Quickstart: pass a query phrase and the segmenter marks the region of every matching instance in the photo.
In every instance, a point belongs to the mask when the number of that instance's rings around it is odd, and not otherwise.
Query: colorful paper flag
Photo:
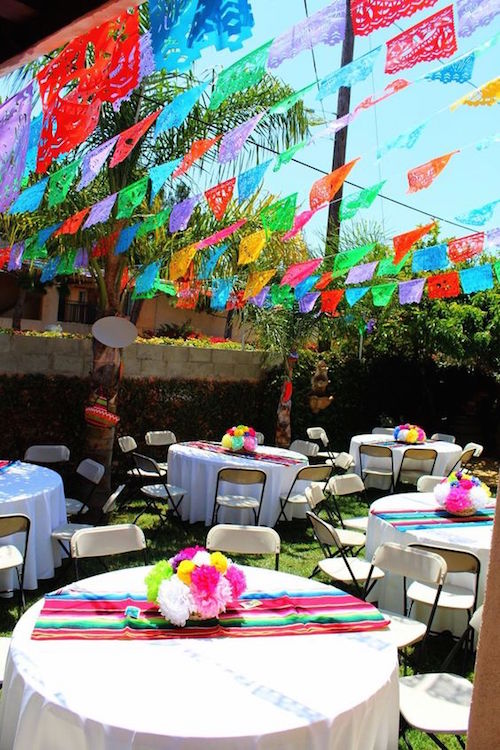
[[[123,131],[119,134],[114,152],[109,165],[111,169],[128,157],[131,152],[138,142],[149,129],[158,116],[161,110],[158,109],[137,123]]]
[[[267,283],[275,275],[276,269],[276,268],[253,272],[249,275],[244,292],[243,299],[248,300],[257,296],[263,289]]]
[[[428,224],[394,237],[393,238],[394,256],[393,263],[398,264],[414,244],[418,241],[435,226],[435,221]]]
[[[268,297],[270,289],[270,286],[264,286],[260,292],[253,296],[248,298],[248,303],[254,305],[258,307],[263,307]]]
[[[183,158],[179,167],[177,167],[173,173],[173,177],[175,178],[183,174],[216,143],[217,143],[221,136],[217,135],[216,137],[209,139],[200,139],[193,142],[187,154]]]
[[[300,313],[306,314],[312,311],[318,298],[320,297],[320,291],[316,292],[311,292],[305,295],[298,301],[299,309]]]
[[[121,254],[127,251],[132,243],[142,223],[137,223],[125,228],[120,232],[114,252],[115,256]]]
[[[412,272],[415,273],[426,271],[432,271],[445,269],[449,266],[447,252],[448,247],[446,243],[440,244],[423,248],[414,252],[412,260]]]
[[[458,33],[460,37],[469,37],[477,28],[487,26],[500,12],[500,5],[497,0],[457,0],[456,4],[458,19]]]
[[[60,260],[59,256],[55,256],[57,257],[50,258],[42,270],[40,281],[42,284],[51,281],[55,278],[59,264]]]
[[[247,219],[244,218],[239,220],[231,225],[221,230],[198,242],[198,248],[201,249],[213,245],[217,245],[221,241],[225,239],[247,223]]]
[[[264,75],[270,48],[272,44],[272,39],[268,42],[252,51],[229,67],[224,70],[218,75],[213,93],[210,101],[209,108],[213,110],[217,109],[227,98],[233,94],[258,84]]]
[[[482,226],[493,217],[493,214],[496,207],[500,202],[500,200],[495,200],[480,207],[472,210],[455,218],[459,221],[474,226]]]
[[[205,82],[197,86],[188,89],[177,95],[168,105],[164,106],[158,117],[155,127],[155,134],[156,138],[162,133],[169,129],[180,126],[190,113],[209,83]]]
[[[436,4],[437,0],[351,0],[351,15],[353,31],[356,36],[367,36],[377,29],[387,27],[399,19],[404,17],[408,17],[425,8],[431,7]]]
[[[22,266],[22,262],[24,250],[24,242],[16,242],[12,247],[10,251],[9,259],[7,268],[9,272],[10,271],[20,270]]]
[[[316,210],[333,199],[341,187],[351,170],[359,159],[358,157],[333,171],[327,175],[314,182],[310,190],[309,199],[311,209]]]
[[[134,211],[141,203],[144,199],[147,192],[149,182],[149,178],[147,175],[119,191],[118,197],[116,217],[117,219],[130,217]]]
[[[286,241],[295,237],[298,233],[310,220],[317,212],[309,209],[307,209],[299,214],[295,215],[293,225],[289,231],[282,235],[281,240]]]
[[[381,307],[386,306],[390,301],[395,290],[398,286],[398,282],[387,282],[387,283],[379,285],[372,286],[371,289],[373,301],[374,306]]]
[[[198,249],[197,242],[174,253],[171,257],[169,271],[169,279],[173,281],[183,277],[186,273]]]
[[[312,83],[296,91],[275,104],[269,109],[269,114],[284,114],[290,110],[295,104],[303,99],[307,93],[311,91],[316,87],[316,83]]]
[[[273,168],[273,172],[279,171],[282,166],[285,165],[291,161],[295,155],[297,153],[309,144],[309,140],[304,140],[287,149],[279,154],[276,158],[275,164]]]
[[[371,262],[354,266],[349,271],[345,281],[346,285],[349,284],[362,283],[366,281],[371,280],[373,276],[378,263],[378,261]]]
[[[483,252],[485,236],[483,232],[480,232],[458,239],[453,240],[448,243],[448,256],[451,262],[458,263],[468,260],[482,253]]]
[[[320,278],[316,283],[316,289],[320,290],[324,290],[332,280],[333,276],[332,272],[328,271],[323,273]]]
[[[80,181],[76,188],[78,192],[90,184],[100,171],[107,159],[118,139],[117,135],[93,149],[83,157],[81,166],[82,168]]]
[[[494,285],[492,269],[491,264],[483,264],[485,265],[477,266],[459,271],[461,285],[464,293],[467,294],[492,289]]]
[[[365,296],[369,289],[369,287],[359,287],[357,288],[351,288],[345,290],[345,298],[347,302],[351,307],[355,304],[361,299]]]
[[[454,297],[458,296],[460,292],[459,275],[455,270],[447,273],[428,277],[427,280],[427,287],[428,297],[432,299]]]
[[[102,223],[108,220],[116,200],[116,193],[113,193],[92,206],[89,214],[82,228],[86,229],[99,223]]]
[[[423,189],[429,187],[435,179],[445,168],[453,155],[460,151],[456,150],[436,158],[413,169],[408,171],[407,175],[409,186],[408,193],[413,193]]]
[[[244,146],[246,141],[264,115],[264,112],[261,112],[225,133],[220,143],[218,155],[218,163],[227,163],[237,158],[240,154]]]
[[[135,281],[135,294],[142,294],[149,291],[154,285],[161,266],[161,261],[156,261],[149,264],[142,268],[141,272],[137,277]]]
[[[410,131],[400,134],[395,138],[379,147],[377,150],[377,160],[381,159],[385,154],[394,149],[399,148],[404,148],[411,149],[416,144],[428,122],[424,122]]]
[[[471,80],[474,68],[475,58],[475,52],[469,54],[461,57],[445,66],[438,68],[426,76],[426,80],[437,80],[445,84],[453,82],[458,83],[465,83]]]
[[[235,279],[231,277],[229,278],[214,278],[212,281],[212,294],[210,304],[210,309],[217,311],[224,310],[232,290]]]
[[[350,87],[356,83],[363,81],[371,74],[376,59],[383,47],[379,46],[348,64],[343,66],[327,76],[320,81],[317,98],[321,101],[328,96],[334,94],[342,87]]]
[[[375,243],[373,243],[349,250],[337,253],[334,258],[334,269],[335,275],[339,275],[343,273],[353,266],[360,262],[365,256],[375,248]]]
[[[500,101],[500,76],[481,85],[471,92],[462,97],[451,105],[449,110],[453,111],[462,105],[473,107],[484,106],[492,106]]]
[[[207,257],[201,261],[200,268],[197,274],[197,279],[209,279],[214,271],[219,259],[227,249],[228,245],[221,245],[220,247],[211,249]]]
[[[60,257],[60,261],[57,270],[57,275],[70,275],[74,272],[75,268],[75,263],[77,252],[76,248],[75,250],[68,250]]]
[[[264,228],[268,233],[281,231],[286,232],[292,227],[293,223],[296,206],[296,202],[298,193],[294,193],[266,207],[260,213],[260,217]]]
[[[265,230],[259,230],[241,238],[239,246],[238,265],[244,265],[255,261],[259,256],[266,244],[266,234]]]
[[[232,197],[236,180],[237,179],[234,177],[205,191],[205,198],[216,219],[220,221],[223,217],[226,211],[228,205]]]
[[[294,302],[294,295],[292,289],[287,285],[272,284],[270,291],[270,299],[273,306],[280,306],[286,309],[292,309]]]
[[[387,42],[387,52],[385,68],[385,72],[392,74],[405,69],[410,68],[418,63],[451,57],[457,50],[457,45],[453,14],[453,5],[449,5],[401,33]]]
[[[24,171],[29,139],[32,102],[32,91],[33,85],[31,82],[26,88],[0,105],[0,212],[5,212],[17,197],[21,188],[21,182]]]
[[[66,234],[74,234],[78,231],[84,220],[90,210],[90,207],[86,207],[75,214],[66,219],[53,234],[54,237],[59,236]]]
[[[335,316],[339,314],[336,311],[337,307],[340,302],[342,298],[344,293],[344,289],[334,289],[336,290],[324,291],[321,292],[321,312],[326,314],[330,316]]]
[[[385,258],[379,261],[379,264],[376,272],[377,277],[386,276],[391,276],[398,275],[404,266],[407,262],[409,258],[409,252],[397,263],[395,263],[392,258]]]
[[[199,195],[191,196],[180,202],[174,205],[171,211],[169,219],[169,229],[171,233],[184,230],[188,225],[192,214],[195,208],[201,199],[201,194]]]
[[[47,176],[20,193],[7,212],[10,214],[16,214],[33,211],[37,210],[43,198],[48,179]]]
[[[265,173],[272,160],[270,159],[264,162],[238,175],[238,201],[241,203],[251,197],[255,192],[262,181]]]
[[[319,275],[312,275],[307,277],[301,281],[295,286],[294,291],[295,300],[299,301],[307,294],[312,290],[316,283],[319,279]]]
[[[414,303],[419,304],[421,300],[426,281],[425,277],[420,279],[414,279],[399,283],[399,301],[401,305]]]
[[[315,272],[318,267],[322,264],[324,259],[320,257],[294,264],[287,269],[284,274],[280,283],[282,286],[287,285],[294,287],[306,278]]]
[[[151,181],[151,193],[150,202],[152,202],[167,180],[180,165],[182,161],[182,158],[178,158],[170,161],[168,161],[152,167],[149,170],[149,174]]]
[[[385,179],[369,187],[361,190],[342,199],[340,206],[340,221],[352,219],[361,208],[369,208],[375,200],[386,181]]]

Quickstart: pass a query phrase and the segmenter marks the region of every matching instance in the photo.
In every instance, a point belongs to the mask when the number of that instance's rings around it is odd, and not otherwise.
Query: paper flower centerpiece
[[[466,516],[471,515],[485,507],[486,504],[491,495],[489,488],[476,477],[468,473],[464,468],[451,473],[447,478],[435,486],[434,491],[434,495],[439,505],[451,514],[459,516]]]
[[[422,428],[416,425],[405,423],[394,428],[394,439],[399,442],[413,444],[426,442],[426,434]]]
[[[225,611],[228,604],[237,599],[246,590],[246,582],[244,572],[220,552],[209,553],[204,547],[184,548],[169,560],[162,560],[155,565],[145,579],[148,600],[156,602],[163,616],[175,626],[183,627],[189,619],[209,619],[218,617],[220,613]]]
[[[255,430],[251,427],[244,425],[238,425],[227,430],[221,441],[222,447],[235,452],[242,451],[251,452],[255,452],[257,445],[257,439]]]

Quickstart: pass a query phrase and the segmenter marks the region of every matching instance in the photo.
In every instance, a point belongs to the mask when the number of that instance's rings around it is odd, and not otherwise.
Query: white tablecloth
[[[63,484],[60,475],[51,469],[17,461],[0,474],[0,514],[25,514],[31,519],[30,535],[25,570],[24,588],[29,589],[37,589],[38,580],[52,578],[54,574],[54,565],[60,564],[60,556],[51,539],[51,531],[67,521]],[[0,585],[1,589],[17,586],[17,576],[12,572],[1,574]],[[22,552],[24,545],[24,535],[3,538],[2,543],[15,543]]]
[[[433,441],[422,445],[399,444],[391,447],[393,458],[394,479],[397,479],[404,453],[407,448],[429,448],[438,451],[433,473],[435,475],[447,476],[450,472],[460,456],[462,449],[459,445],[443,441]],[[355,460],[354,471],[361,477],[359,446],[364,443],[379,443],[391,440],[389,436],[385,436],[378,434],[363,434],[354,436],[351,440],[349,452]],[[365,486],[385,489],[389,489],[389,480],[382,477],[366,476]],[[371,457],[365,457],[365,466],[369,462],[371,466],[384,463],[384,460]],[[422,468],[422,473],[427,473],[426,465],[429,466],[428,461],[420,467],[414,464],[415,469]]]
[[[377,638],[377,632],[305,636],[196,639],[153,641],[30,641],[32,628],[42,603],[38,602],[22,617],[14,631],[0,703],[0,750],[204,750],[396,750],[398,729],[398,673],[396,648]],[[250,589],[267,591],[317,589],[325,584],[265,569],[245,568]],[[76,584],[86,590],[143,591],[144,567],[97,576]]]
[[[259,522],[261,525],[274,526],[280,511],[279,494],[287,493],[299,469],[309,464],[307,458],[299,453],[267,446],[258,446],[256,453],[264,453],[301,460],[302,463],[288,466],[263,460],[243,458],[237,455],[211,452],[182,443],[171,445],[168,455],[168,483],[187,489],[188,496],[182,502],[182,518],[192,523],[201,522],[211,526],[218,470],[225,467],[263,470],[267,476]],[[221,507],[218,516],[218,522],[239,523],[254,523],[252,511],[238,511]],[[221,482],[220,489],[223,493],[242,494],[258,497],[260,490],[259,486],[238,486]],[[304,517],[304,507],[293,512],[296,517]],[[287,509],[287,517],[292,512]]]
[[[481,569],[479,582],[478,607],[483,600],[492,538],[492,526],[464,526],[456,525],[434,529],[423,529],[401,532],[389,523],[376,515],[370,514],[368,524],[366,544],[366,556],[369,560],[378,546],[386,541],[406,545],[417,542],[450,548],[455,548],[473,553],[480,559]],[[397,494],[381,498],[372,504],[370,510],[384,512],[413,509],[423,511],[436,507],[436,502],[432,493],[415,493]],[[377,583],[370,598],[377,600],[381,608],[401,613],[402,595],[402,586],[400,577],[387,575]],[[441,611],[436,617],[434,629],[449,629],[457,635],[462,633],[466,624],[466,617],[463,612],[454,613]],[[456,574],[448,576],[448,580],[459,585],[470,586],[472,578],[468,575]],[[418,605],[414,613],[417,618],[427,622],[428,609],[420,608]]]

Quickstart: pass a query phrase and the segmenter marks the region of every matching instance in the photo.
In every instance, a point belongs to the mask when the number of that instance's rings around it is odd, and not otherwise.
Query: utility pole
[[[334,202],[330,203],[328,211],[328,217],[326,241],[327,246],[337,247],[340,227],[339,213],[340,209],[340,201],[344,189],[341,187]],[[341,68],[352,62],[354,49],[354,38],[351,17],[350,0],[346,0],[346,20],[345,35],[342,48]],[[348,125],[335,133],[332,167],[332,172],[345,164],[348,129]],[[339,90],[337,104],[337,119],[349,113],[350,107],[351,88],[342,86]]]

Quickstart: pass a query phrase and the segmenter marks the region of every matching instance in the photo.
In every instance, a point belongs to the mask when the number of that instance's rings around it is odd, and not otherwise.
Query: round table
[[[394,750],[398,747],[398,669],[396,648],[376,637],[378,632],[343,634],[233,638],[112,641],[30,640],[32,629],[43,602],[38,602],[25,613],[14,630],[0,702],[0,750],[118,750],[278,750]],[[327,585],[271,570],[245,567],[249,589],[266,591],[328,589]],[[87,591],[144,592],[145,568],[134,568],[97,576],[71,585]]]
[[[24,589],[38,589],[38,580],[53,578],[55,565],[59,565],[61,561],[59,552],[53,544],[50,534],[54,529],[67,522],[63,484],[61,476],[51,469],[28,463],[14,462],[0,473],[0,514],[25,514],[31,519],[30,535],[25,565]],[[0,587],[4,589],[17,587],[17,576],[12,571],[1,574]],[[12,537],[5,537],[1,543],[15,543],[22,552],[24,545],[24,535],[16,535]]]
[[[214,452],[208,449],[202,449],[189,443],[179,443],[171,446],[168,453],[168,482],[184,489],[188,492],[181,505],[183,519],[192,523],[201,522],[211,526],[218,470],[225,467],[263,470],[267,476],[260,516],[260,525],[274,526],[280,511],[279,495],[287,493],[299,469],[308,464],[308,459],[300,453],[268,446],[258,446],[255,458],[247,458],[237,454]],[[218,516],[218,522],[241,523],[253,523],[253,514],[248,510],[233,510],[221,507]],[[233,494],[242,494],[259,496],[260,486],[243,486],[221,483],[221,490]],[[288,465],[258,458],[262,454],[296,462]],[[303,508],[291,510],[287,507],[287,518],[294,511],[296,517],[304,517],[305,512]]]
[[[382,543],[391,542],[406,545],[413,543],[419,543],[458,549],[473,553],[479,558],[481,566],[478,595],[478,606],[483,602],[485,585],[490,553],[493,526],[462,526],[458,524],[432,529],[414,529],[402,532],[385,520],[374,514],[374,512],[421,511],[435,509],[437,505],[433,493],[408,492],[388,496],[371,503],[366,542],[366,558],[371,559],[376,548]],[[395,612],[401,612],[402,595],[400,578],[387,574],[382,580],[378,581],[370,598],[378,601],[379,607]],[[435,629],[449,629],[457,635],[462,633],[466,623],[462,612],[453,613],[441,610],[436,614]],[[462,574],[449,575],[449,581],[458,585],[470,585],[470,576]],[[421,605],[417,605],[415,609],[415,617],[425,622],[429,610],[420,609]]]
[[[434,475],[447,476],[460,457],[462,449],[459,445],[444,441],[428,441],[422,445],[413,445],[402,443],[390,446],[393,457],[394,482],[397,479],[404,453],[407,448],[415,448],[419,449],[428,448],[438,451],[433,473]],[[377,443],[381,444],[393,442],[389,436],[371,433],[358,435],[352,437],[349,450],[355,461],[354,471],[361,477],[361,472],[359,448],[362,443]],[[389,490],[387,478],[368,475],[364,481],[367,488],[371,487]],[[378,461],[383,463],[383,459],[368,457],[371,465],[375,466]],[[422,474],[428,473],[423,463],[422,465]]]

